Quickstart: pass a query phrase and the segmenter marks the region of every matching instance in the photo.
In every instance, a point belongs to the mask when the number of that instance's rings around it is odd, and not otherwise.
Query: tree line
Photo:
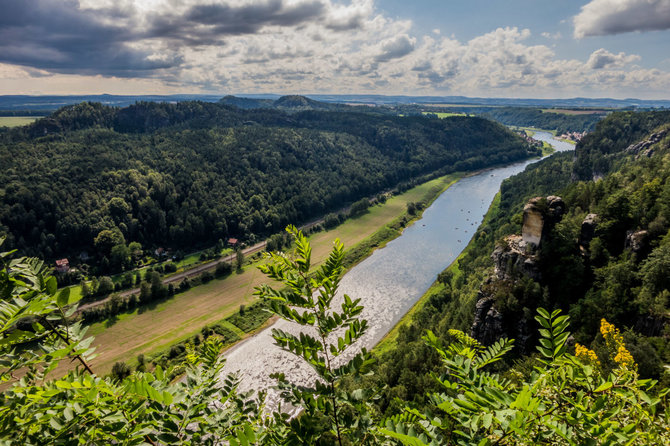
[[[642,377],[657,379],[667,388],[670,379],[663,365],[670,363],[667,315],[670,299],[670,146],[668,134],[654,145],[652,156],[640,156],[624,151],[630,144],[646,137],[651,133],[670,129],[670,113],[614,113],[599,124],[593,135],[577,145],[577,157],[572,153],[560,153],[528,167],[524,172],[504,181],[500,193],[469,246],[458,261],[438,276],[437,283],[411,321],[400,329],[395,347],[380,355],[374,377],[365,385],[387,387],[378,401],[380,410],[390,415],[400,409],[395,398],[413,400],[417,405],[430,404],[426,393],[441,388],[432,376],[444,365],[441,357],[422,338],[429,328],[442,343],[451,340],[450,330],[457,329],[469,334],[477,301],[483,290],[492,295],[504,335],[518,340],[507,361],[497,365],[501,371],[513,369],[528,376],[537,364],[537,356],[520,347],[524,343],[531,345],[538,340],[538,324],[534,319],[537,308],[562,309],[573,322],[573,340],[602,356],[607,349],[606,339],[598,332],[603,318],[622,329],[621,336],[637,365],[637,371]],[[524,206],[531,197],[561,195],[567,207],[567,214],[552,230],[545,244],[540,247],[538,268],[541,279],[522,278],[516,281],[494,282],[487,280],[493,269],[491,254],[507,235],[520,233]],[[612,168],[601,180],[575,180],[581,161],[607,155]],[[585,252],[578,243],[584,218],[591,213],[597,215],[594,236]],[[600,364],[606,370],[614,366],[611,359]]]
[[[0,233],[8,235],[7,246],[50,260],[67,256],[74,265],[80,261],[93,264],[92,274],[102,275],[131,268],[138,251],[193,249],[209,246],[231,237],[250,243],[280,232],[288,223],[300,224],[423,175],[475,169],[528,157],[536,152],[502,126],[480,118],[460,118],[438,120],[354,112],[304,111],[293,113],[272,109],[242,110],[223,104],[187,102],[174,104],[140,103],[122,109],[89,102],[66,107],[26,127],[0,131]]]

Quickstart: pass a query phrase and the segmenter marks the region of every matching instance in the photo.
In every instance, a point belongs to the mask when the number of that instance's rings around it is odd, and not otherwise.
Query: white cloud
[[[594,69],[613,68],[620,68],[630,63],[640,60],[640,56],[636,55],[627,55],[622,52],[615,54],[609,52],[602,48],[593,52],[590,56],[586,64],[590,68]]]
[[[557,32],[553,34],[548,32],[542,32],[541,35],[543,37],[552,40],[557,40],[562,38],[562,36],[561,32]]]
[[[530,44],[531,32],[527,29],[499,28],[465,42],[427,29],[424,34],[414,32],[411,21],[390,18],[375,10],[373,0],[229,0],[223,9],[206,9],[213,4],[210,0],[165,0],[116,2],[104,0],[108,3],[91,3],[86,7],[96,7],[108,14],[119,14],[126,18],[117,25],[132,27],[128,40],[117,43],[131,54],[143,55],[150,62],[166,68],[138,71],[133,90],[146,88],[145,92],[273,93],[370,93],[393,94],[446,94],[488,96],[560,97],[582,95],[631,95],[638,90],[643,97],[666,96],[670,88],[670,76],[666,71],[642,69],[633,65],[638,56],[598,49],[586,60],[560,59],[549,46]],[[19,93],[21,81],[31,93],[38,84],[42,91],[69,93],[83,77],[80,72],[59,72],[26,62],[20,69],[8,62],[4,69],[0,52],[0,93]],[[124,82],[115,75],[111,64],[108,71],[85,77],[88,91],[96,84],[101,91],[123,92]],[[233,11],[239,21],[213,19],[214,15]],[[52,51],[48,35],[36,42],[45,46],[34,50]],[[56,50],[66,52],[69,46],[64,44]],[[559,38],[559,34],[549,34],[546,38]],[[120,39],[126,34],[118,31],[115,35]]]
[[[670,0],[592,0],[582,8],[581,12],[573,18],[574,28],[574,36],[579,39],[588,36],[609,35],[637,31],[670,30]]]

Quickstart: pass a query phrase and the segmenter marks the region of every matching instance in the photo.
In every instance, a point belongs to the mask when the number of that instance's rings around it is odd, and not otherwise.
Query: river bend
[[[347,272],[341,281],[340,294],[344,293],[354,298],[361,298],[361,304],[365,307],[361,317],[368,320],[369,329],[354,347],[372,348],[406,313],[428,289],[442,270],[457,258],[473,236],[504,179],[523,171],[526,166],[538,160],[534,159],[502,167],[487,170],[460,180],[447,189],[424,212],[422,218],[406,229],[401,236],[393,240]],[[307,385],[315,380],[315,372],[301,360],[275,346],[269,328],[240,343],[226,353],[227,360],[224,373],[236,372],[241,378],[240,391],[261,390],[270,388],[275,382],[269,378],[270,373],[283,372],[293,383]],[[547,132],[537,132],[533,138],[549,142],[558,151],[574,150],[574,146],[555,139]],[[296,325],[280,320],[272,327],[296,334],[301,330]],[[269,407],[277,407],[278,395],[270,389],[267,402]]]

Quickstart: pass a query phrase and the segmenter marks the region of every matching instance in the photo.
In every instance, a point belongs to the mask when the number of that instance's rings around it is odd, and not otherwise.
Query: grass
[[[0,127],[15,127],[24,126],[30,124],[36,120],[42,118],[39,116],[35,117],[29,116],[10,116],[8,117],[0,117]]]
[[[425,115],[432,114],[436,115],[441,119],[449,117],[458,116],[469,116],[465,113],[461,113],[445,112],[423,112],[421,113]]]
[[[513,126],[508,126],[510,129],[515,130],[523,130],[531,136],[532,136],[537,132],[544,132],[549,133],[555,136],[556,136],[556,130],[547,129],[543,129],[531,127]]]
[[[570,115],[579,115],[600,114],[604,114],[608,111],[604,109],[540,109],[544,113],[550,113]]]
[[[555,150],[553,146],[547,142],[545,141],[543,141],[542,150],[542,157],[547,156],[555,152]]]
[[[164,350],[174,343],[182,341],[199,332],[203,326],[218,322],[239,311],[239,305],[249,306],[256,300],[253,295],[254,287],[269,281],[254,265],[246,266],[241,273],[234,273],[222,280],[215,279],[206,284],[195,287],[170,299],[120,315],[111,320],[94,323],[88,332],[96,336],[94,343],[98,356],[92,360],[93,367],[100,373],[108,373],[115,362],[128,360],[140,354],[151,355]],[[429,181],[388,199],[385,204],[372,206],[365,214],[347,221],[334,229],[314,234],[309,238],[312,245],[312,265],[319,265],[326,259],[332,248],[333,239],[339,238],[350,250],[382,229],[386,238],[380,239],[378,234],[366,248],[365,253],[369,252],[399,234],[398,230],[389,232],[386,226],[406,214],[407,203],[428,200],[427,205],[451,184],[461,177],[458,173]]]

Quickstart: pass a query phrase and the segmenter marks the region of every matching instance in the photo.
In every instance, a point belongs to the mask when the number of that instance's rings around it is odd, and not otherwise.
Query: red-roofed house
[[[238,243],[238,239],[234,238],[228,238],[227,243],[231,246],[236,246]]]
[[[60,273],[66,273],[70,270],[69,262],[67,258],[63,258],[63,259],[56,260],[56,271]]]

